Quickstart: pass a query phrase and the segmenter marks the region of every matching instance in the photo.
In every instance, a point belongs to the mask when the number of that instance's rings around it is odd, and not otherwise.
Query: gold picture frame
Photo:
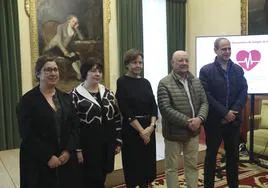
[[[248,0],[241,0],[241,35],[248,35]]]
[[[34,76],[34,63],[37,59],[39,55],[39,48],[38,33],[38,29],[37,8],[37,1],[39,0],[25,0],[25,10],[27,14],[29,16],[30,34],[31,38],[30,40],[31,52],[32,72]],[[111,15],[110,4],[111,4],[110,0],[103,0],[103,46],[104,74],[104,82],[105,86],[110,87],[110,83],[109,54],[109,24],[111,19]],[[35,79],[33,79],[33,83],[35,84],[36,83]],[[32,77],[35,78],[35,76]]]

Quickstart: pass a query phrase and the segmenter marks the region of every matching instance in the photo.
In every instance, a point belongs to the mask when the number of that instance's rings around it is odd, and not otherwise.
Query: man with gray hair
[[[206,143],[207,147],[205,160],[204,173],[204,187],[209,188],[213,188],[214,184],[217,152],[223,139],[225,149],[227,178],[228,186],[232,188],[238,188],[239,181],[238,180],[239,145],[240,141],[240,126],[241,122],[240,115],[241,111],[245,105],[247,97],[247,84],[243,70],[241,67],[230,60],[231,52],[231,46],[230,41],[226,38],[217,38],[214,43],[214,50],[217,55],[214,62],[203,66],[200,71],[200,79],[206,92],[209,104],[209,111],[206,123],[204,127],[206,136]]]
[[[198,170],[197,166],[198,158],[199,138],[199,134],[202,122],[206,119],[208,111],[208,105],[205,92],[200,81],[193,76],[189,71],[189,61],[187,52],[183,51],[177,51],[173,53],[172,60],[172,67],[173,69],[169,75],[165,77],[159,82],[157,94],[159,107],[162,117],[162,128],[165,145],[165,170],[167,181],[167,188],[179,188],[178,179],[178,174],[179,160],[183,152],[185,176],[187,188],[198,188]]]

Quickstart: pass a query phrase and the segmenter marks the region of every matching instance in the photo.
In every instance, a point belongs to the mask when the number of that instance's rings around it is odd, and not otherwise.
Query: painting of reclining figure
[[[93,57],[99,59],[102,63],[104,59],[103,40],[103,0],[38,0],[36,2],[37,13],[38,41],[39,55],[48,54],[60,56],[58,63],[60,70],[60,88],[66,91],[70,90],[79,83],[80,78],[80,74],[79,70],[81,65],[81,60]]]

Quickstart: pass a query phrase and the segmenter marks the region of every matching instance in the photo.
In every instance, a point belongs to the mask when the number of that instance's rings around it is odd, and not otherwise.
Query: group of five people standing
[[[59,72],[55,57],[42,56],[37,60],[35,72],[39,85],[25,94],[18,105],[17,110],[20,134],[22,138],[20,154],[20,172],[22,188],[49,187],[53,188],[84,187],[104,188],[106,175],[114,170],[114,155],[122,151],[122,161],[126,187],[147,187],[156,177],[156,155],[155,126],[158,114],[156,101],[149,81],[141,77],[143,65],[143,54],[134,48],[125,53],[124,62],[126,73],[117,80],[117,90],[115,95],[101,83],[103,72],[102,63],[92,58],[85,60],[80,68],[82,83],[75,88],[70,94],[66,94],[57,89],[56,85],[59,79]],[[227,160],[227,180],[230,187],[238,187],[238,156],[240,113],[245,103],[247,95],[247,84],[241,68],[230,60],[231,49],[229,40],[225,38],[220,38],[215,41],[214,48],[216,55],[215,62],[204,66],[200,72],[200,80],[194,77],[189,71],[188,54],[184,51],[177,51],[173,54],[171,64],[173,69],[169,75],[165,77],[159,82],[157,94],[158,104],[162,117],[163,135],[165,139],[165,171],[167,179],[167,188],[179,188],[177,173],[179,157],[183,151],[185,175],[187,187],[192,188],[198,187],[198,173],[197,164],[200,127],[204,125],[206,136],[207,148],[204,173],[204,186],[210,188],[214,187],[215,168],[217,151],[222,140],[224,140]]]

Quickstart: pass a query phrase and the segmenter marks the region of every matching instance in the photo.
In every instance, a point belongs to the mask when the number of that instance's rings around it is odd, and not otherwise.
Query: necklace
[[[83,86],[89,93],[98,93],[99,92],[99,88],[98,85],[94,87],[90,87],[86,85],[88,84],[84,83]]]

